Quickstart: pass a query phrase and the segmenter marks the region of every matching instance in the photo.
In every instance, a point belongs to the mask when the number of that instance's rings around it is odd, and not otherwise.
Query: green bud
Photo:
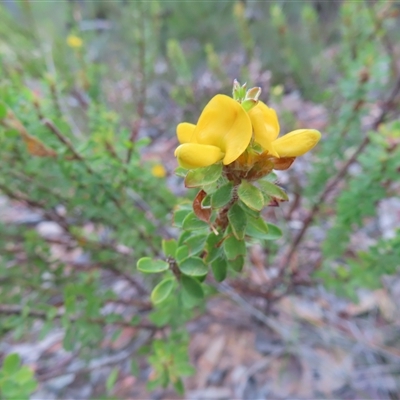
[[[242,102],[246,96],[246,91],[247,83],[246,83],[241,86],[239,82],[235,79],[233,85],[233,92],[232,90],[233,98],[236,100],[240,102]]]

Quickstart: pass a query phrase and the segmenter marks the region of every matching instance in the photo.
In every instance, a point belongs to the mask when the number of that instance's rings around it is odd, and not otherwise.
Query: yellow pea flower
[[[230,164],[239,158],[249,145],[252,139],[274,158],[292,158],[300,156],[312,149],[318,142],[321,136],[320,132],[312,129],[301,129],[293,131],[279,138],[280,128],[278,118],[275,111],[260,101],[247,112],[239,102],[225,95],[215,95],[205,107],[196,125],[184,122],[177,126],[177,136],[181,145],[174,151],[180,166],[189,169],[209,166],[222,160],[224,165]]]
[[[257,105],[248,112],[251,120],[254,132],[254,140],[272,155],[277,158],[292,157],[297,157],[302,155],[309,151],[319,142],[321,135],[319,131],[311,129],[298,129],[278,138],[280,129],[278,119],[275,111],[259,101]]]
[[[166,175],[166,171],[163,165],[159,164],[157,164],[153,166],[151,170],[152,175],[157,178],[164,178]]]
[[[79,37],[75,35],[69,35],[67,38],[67,43],[69,47],[74,48],[78,48],[82,47],[83,43],[83,40]]]
[[[252,126],[250,118],[248,114],[238,102],[228,96],[219,94],[212,98],[206,106],[200,116],[197,125],[186,123],[182,123],[177,126],[177,135],[181,145],[176,149],[175,154],[180,165],[185,168],[190,169],[209,166],[222,160],[224,165],[230,164],[234,161],[245,151],[249,144],[252,137]]]

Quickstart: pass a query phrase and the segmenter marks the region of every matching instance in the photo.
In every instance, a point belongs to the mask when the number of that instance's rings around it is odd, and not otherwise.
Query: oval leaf
[[[252,185],[246,181],[242,181],[238,189],[238,195],[241,200],[245,204],[250,208],[254,210],[259,211],[263,208],[264,204],[264,197],[261,191],[256,187]]]
[[[174,172],[175,172],[176,175],[180,177],[185,178],[187,174],[188,170],[182,167],[177,167]]]
[[[192,212],[190,207],[185,206],[183,207],[178,209],[174,211],[173,221],[174,225],[178,227],[182,227],[183,220],[185,219],[188,214]]]
[[[211,204],[212,208],[220,208],[228,204],[232,197],[233,185],[231,182],[228,183],[220,187],[212,194],[211,199]]]
[[[180,271],[185,274],[185,275],[198,277],[207,275],[208,270],[202,259],[198,257],[189,257],[184,260],[179,266]]]
[[[204,293],[200,283],[195,279],[185,275],[181,275],[181,281],[182,287],[184,294],[191,298],[192,299],[196,300],[200,300],[204,298]]]
[[[214,164],[208,167],[203,168],[199,168],[192,170],[190,170],[186,176],[185,181],[185,187],[190,188],[199,187],[210,184],[218,180],[222,173],[222,164],[221,163],[217,164]]]
[[[280,228],[273,224],[268,223],[269,232],[269,236],[267,240],[276,240],[281,238],[282,236],[282,232]]]
[[[259,181],[258,183],[262,192],[269,196],[281,201],[288,201],[288,197],[286,193],[286,192],[276,185],[270,182],[266,181]]]
[[[187,245],[183,245],[179,247],[178,246],[175,257],[178,263],[181,262],[189,256],[189,249]]]
[[[184,243],[188,246],[190,255],[196,254],[203,250],[208,234],[198,234],[200,235],[191,236],[187,239],[186,239]]]
[[[162,281],[158,284],[156,285],[151,294],[151,300],[154,305],[158,304],[165,300],[171,293],[174,286],[175,282],[174,278],[167,278]]]
[[[190,212],[184,219],[182,224],[182,228],[189,231],[203,229],[208,227],[208,225],[203,221],[199,220],[195,213],[194,212]]]
[[[216,235],[212,231],[209,235],[206,242],[206,251],[207,253],[206,260],[209,264],[211,262],[220,256],[222,249],[221,245],[222,243],[222,239],[220,235]]]
[[[248,220],[248,224],[246,228],[246,235],[257,239],[264,240],[274,240],[279,239],[282,235],[282,231],[276,226],[272,224],[267,224],[261,217],[257,218],[249,217]]]
[[[247,217],[245,211],[237,204],[235,204],[229,209],[228,214],[228,219],[233,233],[237,239],[243,239],[245,234],[245,230],[247,223]]]
[[[139,259],[137,263],[137,269],[142,272],[145,273],[157,273],[165,271],[169,269],[169,264],[166,262],[162,260],[154,260],[148,257],[144,257],[140,259]]]
[[[114,387],[118,377],[119,369],[116,367],[114,367],[110,373],[106,381],[106,387],[107,391],[111,391]]]
[[[162,240],[162,249],[166,257],[175,257],[175,255],[177,248],[177,242],[175,239],[171,239],[167,240],[166,239]]]
[[[228,260],[233,260],[242,255],[246,255],[246,246],[244,241],[243,240],[239,240],[234,236],[233,235],[224,240],[224,244],[223,245],[224,251]]]
[[[211,267],[214,277],[217,282],[221,282],[226,279],[227,273],[227,268],[228,264],[226,259],[222,257],[216,259],[211,263]]]
[[[243,256],[239,256],[234,260],[230,260],[228,266],[233,270],[237,272],[241,272],[243,268],[244,264],[244,258]]]
[[[3,371],[7,373],[9,375],[11,375],[17,372],[19,368],[20,364],[20,357],[17,353],[13,353],[8,355],[7,355],[4,360],[3,367]]]

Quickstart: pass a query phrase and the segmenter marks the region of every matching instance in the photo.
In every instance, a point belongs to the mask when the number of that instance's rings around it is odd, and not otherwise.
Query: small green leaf
[[[141,319],[139,315],[136,315],[131,318],[130,323],[133,326],[135,326],[140,324]]]
[[[175,255],[178,245],[177,247],[177,242],[175,239],[171,239],[167,240],[166,239],[162,240],[162,249],[166,257],[175,257]]]
[[[232,197],[233,185],[231,182],[228,183],[220,187],[212,194],[211,199],[211,204],[212,208],[220,208],[228,204]]]
[[[183,245],[179,247],[178,248],[176,252],[176,256],[175,256],[178,263],[182,262],[182,261],[188,257],[189,257],[189,249],[187,245]]]
[[[3,371],[7,373],[9,375],[11,375],[17,372],[19,368],[21,360],[20,359],[19,355],[16,353],[12,353],[7,356],[4,360],[3,367]]]
[[[178,239],[178,247],[182,246],[185,242],[186,240],[192,236],[192,232],[188,231],[182,231]]]
[[[209,195],[211,195],[217,190],[219,186],[218,184],[218,180],[210,184],[202,186],[203,190]]]
[[[248,224],[246,228],[246,235],[257,239],[264,240],[275,240],[281,238],[282,234],[281,230],[276,226],[272,224],[267,224],[261,217],[255,218],[248,216]]]
[[[185,178],[188,171],[188,170],[182,167],[177,167],[175,170],[175,174],[180,177]]]
[[[29,381],[33,379],[33,372],[29,367],[25,366],[24,366],[16,372],[13,377],[14,381],[22,385]]]
[[[166,262],[162,260],[154,260],[148,257],[144,257],[140,259],[139,259],[137,263],[137,269],[142,272],[145,273],[157,273],[165,271],[169,269],[169,264]]]
[[[23,384],[23,389],[27,394],[31,394],[37,389],[38,383],[33,379]],[[26,397],[29,398],[29,396]]]
[[[178,227],[182,227],[182,225],[183,221],[186,217],[192,210],[191,204],[190,206],[185,206],[178,209],[174,212],[174,215],[173,219],[174,225]]]
[[[194,212],[190,212],[184,219],[182,224],[182,228],[189,231],[203,229],[208,227],[207,223],[204,222],[198,219]]]
[[[170,323],[173,317],[170,313],[166,312],[165,311],[164,307],[159,307],[161,308],[157,309],[149,314],[148,317],[149,321],[153,323],[155,326],[160,327],[164,326]]]
[[[166,278],[158,284],[156,286],[153,290],[151,294],[151,300],[154,304],[158,304],[165,300],[171,293],[173,289],[175,282],[174,278]]]
[[[6,104],[0,101],[0,120],[1,120],[6,117],[7,113],[7,108]]]
[[[118,367],[114,367],[110,373],[107,379],[106,383],[106,387],[107,391],[111,391],[113,388],[115,384],[118,377],[119,370]]]
[[[230,260],[228,264],[231,269],[237,272],[241,272],[243,268],[244,264],[244,258],[243,256],[239,256],[234,260]]]
[[[208,167],[203,168],[199,168],[189,171],[185,179],[185,187],[190,188],[199,187],[210,184],[218,180],[222,173],[222,163],[217,163],[219,164],[214,164]]]
[[[182,381],[179,377],[173,384],[173,386],[178,395],[183,396],[185,392],[185,389]]]
[[[20,133],[15,129],[8,129],[4,131],[4,136],[7,137],[12,138],[19,137],[20,135]]]
[[[155,378],[157,379],[147,381],[146,386],[147,392],[148,390],[150,392],[160,388],[162,382],[160,378]]]
[[[235,204],[229,209],[228,214],[228,219],[233,233],[237,239],[241,240],[244,238],[246,225],[247,225],[247,217],[245,211],[237,204]]]
[[[211,262],[211,267],[214,277],[217,282],[221,282],[226,279],[227,273],[227,261],[224,257],[220,257]]]
[[[130,371],[133,376],[138,377],[140,376],[140,368],[137,360],[135,359],[133,359],[131,360]]]
[[[199,276],[197,277],[203,276],[207,274],[208,270],[202,259],[198,257],[189,257],[191,258],[186,258],[179,266],[180,271],[186,275],[191,276]]]
[[[266,240],[276,240],[281,238],[282,237],[282,233],[281,229],[277,226],[273,224],[268,223],[269,234],[269,238]]]
[[[258,239],[264,239],[268,237],[269,230],[268,227],[267,223],[262,219],[262,217],[255,218],[249,215],[248,219],[248,223],[246,227],[246,235]]]
[[[46,316],[47,320],[52,321],[57,315],[59,311],[57,307],[52,307],[50,308],[49,308],[46,314]]]
[[[188,296],[190,299],[198,301],[204,298],[204,293],[201,284],[195,279],[191,277],[185,275],[181,275],[181,282],[184,295]]]
[[[270,182],[275,183],[278,179],[278,177],[276,173],[274,172],[272,172],[270,173],[261,179],[259,182],[262,180],[266,180]]]
[[[222,247],[220,244],[222,237],[219,235],[215,235],[215,233],[211,232],[208,237],[206,243],[206,247],[205,247],[207,254],[206,258],[206,262],[211,262],[217,258],[218,257],[219,257],[222,251]]]
[[[262,192],[257,188],[251,184],[244,180],[243,180],[238,189],[238,195],[242,202],[246,204],[251,209],[259,211],[263,208],[264,204],[264,198]]]
[[[208,234],[199,234],[190,237],[184,242],[188,247],[191,255],[196,254],[203,250]]]
[[[259,181],[258,183],[262,192],[271,197],[273,197],[279,200],[288,201],[288,197],[285,191],[284,191],[279,187],[272,183],[268,181],[264,180],[265,181]]]
[[[240,203],[238,203],[246,213],[248,215],[255,218],[259,218],[260,216],[260,211],[256,211],[250,208],[245,204],[241,201],[238,202]]]
[[[233,260],[237,258],[238,256],[242,255],[246,255],[246,246],[244,240],[239,240],[233,235],[232,235],[225,239],[223,245],[224,251],[228,260]]]
[[[111,337],[111,341],[114,342],[121,336],[122,332],[122,328],[120,328],[113,332],[113,333]]]
[[[2,385],[0,386],[1,390],[0,394],[3,395],[0,399],[17,399],[19,400],[19,396],[21,395],[21,387],[18,385],[12,380],[6,380],[0,384]]]

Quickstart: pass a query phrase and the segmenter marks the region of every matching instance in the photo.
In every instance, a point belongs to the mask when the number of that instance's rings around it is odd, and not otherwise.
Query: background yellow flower
[[[67,38],[67,42],[68,46],[69,46],[73,48],[79,48],[83,46],[83,40],[79,37],[75,35],[69,35]]]
[[[152,167],[151,172],[154,177],[160,178],[164,178],[166,175],[166,171],[163,165],[159,164],[157,164]]]

